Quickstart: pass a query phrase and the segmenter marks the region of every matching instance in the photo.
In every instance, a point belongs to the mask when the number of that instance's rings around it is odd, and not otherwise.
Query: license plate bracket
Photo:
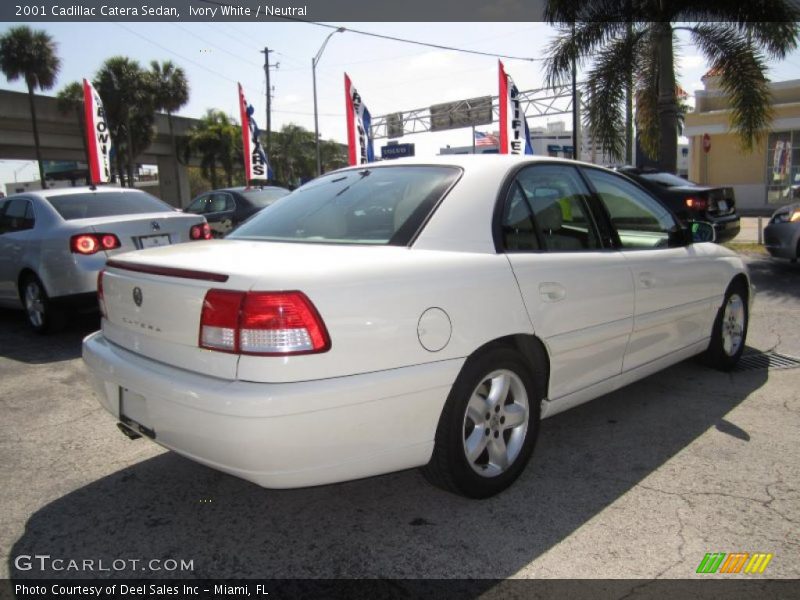
[[[170,245],[170,236],[166,234],[161,234],[159,235],[143,236],[139,237],[139,244],[142,249],[147,248]]]
[[[147,399],[142,395],[131,391],[123,387],[119,387],[119,418],[121,422],[137,432],[151,439],[155,439],[156,435],[147,407]]]

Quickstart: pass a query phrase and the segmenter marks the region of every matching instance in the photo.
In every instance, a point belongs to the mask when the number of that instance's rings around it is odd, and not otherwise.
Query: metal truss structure
[[[524,91],[520,92],[520,102],[527,119],[572,113],[572,98],[571,85],[563,85],[552,88],[542,88]],[[405,135],[431,131],[431,116],[430,107],[378,116],[372,118],[371,130],[373,139],[399,138]],[[471,109],[466,101],[453,103],[451,110],[454,116],[454,121],[465,116],[457,114]],[[495,120],[499,119],[499,96],[492,96],[492,113]],[[401,127],[403,132],[397,136]]]

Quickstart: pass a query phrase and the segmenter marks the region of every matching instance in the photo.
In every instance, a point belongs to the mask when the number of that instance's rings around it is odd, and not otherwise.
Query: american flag
[[[475,131],[475,146],[495,146],[499,144],[497,137],[495,134],[486,133]]]

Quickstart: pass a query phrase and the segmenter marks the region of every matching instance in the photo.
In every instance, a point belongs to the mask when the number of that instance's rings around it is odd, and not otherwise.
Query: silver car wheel
[[[724,310],[721,330],[723,350],[727,356],[733,357],[739,350],[742,344],[745,327],[745,322],[746,316],[744,302],[738,294],[734,293],[729,297]]]
[[[45,319],[45,303],[43,291],[40,285],[37,281],[31,280],[26,283],[24,296],[25,306],[28,317],[33,326],[39,328],[43,326]]]
[[[523,382],[517,374],[510,370],[502,369],[490,373],[483,378],[471,395],[463,421],[463,449],[468,463],[475,472],[484,477],[495,477],[506,471],[515,461],[523,446],[529,423],[529,399]]]

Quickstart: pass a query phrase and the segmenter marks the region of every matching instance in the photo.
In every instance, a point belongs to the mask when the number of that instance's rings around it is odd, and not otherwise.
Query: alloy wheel
[[[743,299],[737,294],[733,293],[729,297],[724,310],[721,330],[723,351],[729,356],[734,356],[739,350],[742,344],[745,327],[746,312]]]
[[[31,280],[26,284],[24,296],[25,306],[28,317],[32,325],[37,328],[41,328],[44,324],[45,318],[45,303],[43,291],[38,282]]]
[[[529,399],[523,382],[517,374],[507,369],[501,369],[487,374],[474,390],[469,400],[463,423],[463,449],[468,463],[475,472],[484,477],[495,477],[506,471],[514,462],[522,449],[528,428],[529,418]]]

